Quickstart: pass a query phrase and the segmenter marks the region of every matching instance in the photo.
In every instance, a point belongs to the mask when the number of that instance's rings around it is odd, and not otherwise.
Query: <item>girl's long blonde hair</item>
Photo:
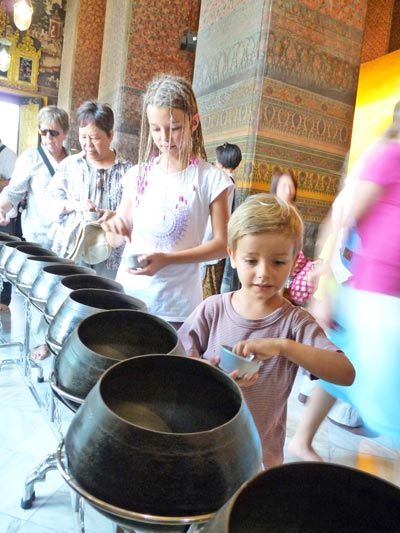
[[[201,158],[207,160],[202,130],[200,121],[195,131],[191,130],[194,115],[198,114],[198,105],[191,85],[188,81],[181,77],[163,74],[156,77],[149,85],[143,98],[141,130],[139,149],[139,164],[142,165],[150,159],[157,149],[153,141],[147,116],[147,107],[150,105],[161,108],[178,109],[182,110],[189,120],[185,121],[182,138],[184,142],[182,150],[180,152],[180,160],[188,167],[191,157],[197,159]]]

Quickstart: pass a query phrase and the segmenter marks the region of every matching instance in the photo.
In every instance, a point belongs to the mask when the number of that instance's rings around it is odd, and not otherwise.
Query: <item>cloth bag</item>
[[[111,253],[112,248],[107,241],[105,232],[99,224],[95,222],[90,222],[81,225],[74,247],[68,258],[76,262],[83,262],[92,265],[98,264],[108,259]]]

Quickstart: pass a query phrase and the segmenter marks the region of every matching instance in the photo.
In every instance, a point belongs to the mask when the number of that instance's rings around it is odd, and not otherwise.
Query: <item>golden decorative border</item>
[[[20,42],[20,32],[12,27],[10,20],[5,10],[4,4],[0,4],[0,36],[9,40],[11,44],[10,46],[11,64],[6,76],[0,76],[0,86],[11,87],[32,90],[37,90],[38,86],[39,62],[41,55],[41,51],[35,48],[33,39],[30,35],[30,31],[26,31],[24,36]],[[20,67],[23,60],[26,60],[30,65],[29,80],[22,79]]]

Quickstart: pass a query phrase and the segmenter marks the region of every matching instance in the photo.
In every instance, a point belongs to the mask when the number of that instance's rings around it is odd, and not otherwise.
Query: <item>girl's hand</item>
[[[255,360],[265,360],[275,356],[280,355],[281,351],[281,339],[277,338],[266,338],[264,339],[251,339],[239,342],[234,345],[232,349],[234,352],[245,357],[253,356]]]
[[[104,209],[98,209],[96,208],[95,210],[98,214],[99,212],[99,218],[95,221],[101,224],[109,220],[115,215],[115,211]]]
[[[92,200],[88,199],[87,200],[80,202],[82,212],[83,211],[94,211],[96,210],[96,206],[94,202]]]
[[[127,269],[128,272],[134,275],[144,275],[151,276],[169,264],[166,254],[159,252],[153,253],[141,256],[149,263],[145,267],[138,269]]]
[[[123,236],[126,242],[131,242],[131,234],[132,228],[131,224],[122,217],[116,214],[108,217],[106,221],[101,223],[101,227],[102,227],[104,231],[116,234],[117,235]]]
[[[90,211],[94,211],[96,210],[96,206],[90,199],[84,200],[80,200],[70,199],[66,204],[65,209],[65,213],[70,213],[75,212],[82,213]]]
[[[10,220],[7,213],[2,209],[0,209],[0,225],[6,225],[10,223]]]

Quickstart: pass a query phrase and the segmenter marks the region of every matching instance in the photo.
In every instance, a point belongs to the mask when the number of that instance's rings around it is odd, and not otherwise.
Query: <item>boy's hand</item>
[[[253,385],[256,381],[259,375],[258,372],[252,375],[246,374],[240,378],[238,368],[232,372],[228,374],[233,380],[235,380],[240,387],[247,387]],[[207,359],[203,359],[203,361],[214,366],[218,368],[220,360],[220,355],[214,356]]]
[[[214,356],[210,358],[209,357],[208,362],[212,365],[218,367],[220,362],[220,356]]]
[[[234,352],[245,357],[253,356],[255,360],[265,360],[275,356],[280,355],[281,351],[281,345],[282,339],[276,338],[267,338],[265,339],[250,339],[245,341],[241,341],[235,344],[233,348]]]
[[[245,388],[253,385],[257,380],[259,376],[258,372],[252,375],[251,375],[247,373],[243,376],[239,378],[239,370],[236,369],[228,375],[233,379],[234,379],[239,386]]]

